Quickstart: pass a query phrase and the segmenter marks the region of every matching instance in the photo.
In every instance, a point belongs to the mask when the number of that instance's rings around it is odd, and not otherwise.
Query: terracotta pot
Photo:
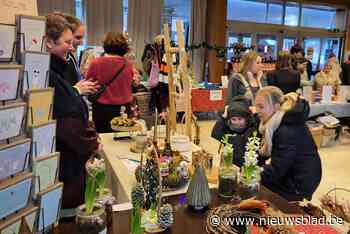
[[[95,204],[94,207],[93,212],[90,214],[86,214],[85,207],[85,205],[83,205],[79,206],[77,212],[76,221],[78,228],[79,233],[84,234],[103,234],[107,233],[106,224],[106,215],[105,210],[103,206],[99,204]]]

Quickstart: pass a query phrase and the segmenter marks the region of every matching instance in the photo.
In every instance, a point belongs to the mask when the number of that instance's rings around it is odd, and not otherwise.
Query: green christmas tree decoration
[[[164,204],[160,209],[160,211],[158,217],[158,222],[159,226],[165,229],[169,228],[173,223],[174,221],[173,213],[173,209],[171,205],[169,204]]]
[[[141,183],[137,183],[133,188],[131,194],[131,198],[133,206],[134,207],[143,207],[145,198],[145,192],[143,187]]]

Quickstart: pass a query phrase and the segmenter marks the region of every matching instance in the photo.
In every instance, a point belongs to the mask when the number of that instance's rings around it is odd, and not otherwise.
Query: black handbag
[[[105,91],[110,84],[119,76],[126,66],[127,63],[125,59],[123,65],[117,72],[113,77],[114,78],[110,79],[107,83],[104,84],[102,83],[101,82],[100,87],[95,93],[88,95],[87,100],[92,103],[97,101]]]

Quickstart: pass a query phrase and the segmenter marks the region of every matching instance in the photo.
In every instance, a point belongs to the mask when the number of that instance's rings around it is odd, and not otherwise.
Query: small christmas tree
[[[194,176],[193,177],[188,188],[187,195],[186,193],[188,204],[196,210],[200,210],[204,209],[209,206],[211,199],[211,195],[207,178],[206,177],[204,169],[202,164],[198,164],[195,170]]]
[[[174,221],[173,214],[173,209],[171,205],[169,204],[164,204],[160,209],[160,211],[158,217],[158,223],[160,227],[166,229],[168,228],[172,225]]]

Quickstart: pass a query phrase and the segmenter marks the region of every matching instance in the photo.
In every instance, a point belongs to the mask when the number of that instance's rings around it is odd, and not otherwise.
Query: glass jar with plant
[[[246,149],[244,157],[244,163],[241,169],[240,178],[240,194],[243,200],[251,197],[256,196],[260,189],[260,184],[262,168],[258,166],[258,152],[260,145],[260,139],[257,135],[257,132],[254,132],[252,136],[248,138],[248,141],[246,145]]]
[[[78,227],[80,233],[88,234],[97,233],[103,232],[106,228],[106,215],[105,210],[103,205],[96,203],[96,199],[98,195],[101,195],[104,191],[105,182],[106,178],[106,172],[104,160],[96,158],[92,158],[87,161],[86,166],[87,175],[86,177],[85,200],[85,204],[78,207],[77,216],[76,220]]]
[[[221,156],[221,163],[219,171],[219,195],[220,197],[229,198],[233,196],[235,192],[237,185],[237,171],[233,165],[232,163],[233,161],[233,152],[234,150],[232,144],[231,145],[229,141],[231,136],[232,135],[226,134],[221,141],[224,147],[223,152]]]

